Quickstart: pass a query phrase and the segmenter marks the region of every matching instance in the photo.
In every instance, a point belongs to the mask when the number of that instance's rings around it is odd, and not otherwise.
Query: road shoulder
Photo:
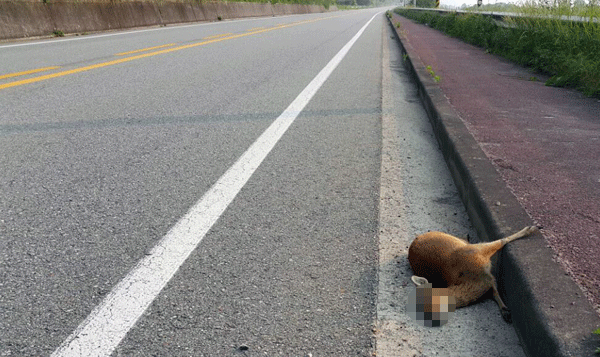
[[[402,57],[392,37],[392,31],[384,25],[383,34],[382,109],[382,157],[379,211],[379,276],[376,331],[376,356],[433,356],[437,355],[458,356],[525,356],[513,327],[502,320],[495,302],[490,299],[457,311],[453,318],[444,326],[437,328],[424,327],[411,319],[406,312],[407,296],[415,289],[410,281],[412,273],[407,260],[408,245],[416,235],[431,230],[441,230],[460,236],[475,235],[437,144],[426,114],[418,98],[416,88],[402,64]]]
[[[503,298],[512,311],[514,325],[529,354],[544,356],[578,356],[591,355],[598,344],[598,338],[590,334],[600,323],[599,319],[577,286],[553,259],[553,253],[540,234],[518,242],[504,249],[498,264],[497,276]],[[485,241],[497,239],[533,223],[481,149],[439,87],[430,76],[421,60],[407,42],[402,40],[400,30],[395,30],[396,35],[405,55],[405,60],[419,87],[419,95],[427,111],[447,163],[450,168],[470,217],[480,237]],[[396,23],[400,19],[394,18],[391,23]]]

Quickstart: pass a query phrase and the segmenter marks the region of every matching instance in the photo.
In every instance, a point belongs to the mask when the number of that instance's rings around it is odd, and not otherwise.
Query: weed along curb
[[[528,356],[593,356],[600,339],[591,333],[600,326],[600,320],[580,289],[553,259],[553,252],[547,245],[543,237],[539,233],[504,248],[497,260],[496,273],[500,292],[504,301],[511,308],[513,324]],[[426,68],[409,44],[402,42],[402,30],[395,27],[397,14],[393,14],[389,21],[404,55],[404,61],[418,86],[419,96],[426,110],[447,164],[470,218],[480,238],[485,241],[497,240],[533,223],[512,193],[442,92],[431,70]]]

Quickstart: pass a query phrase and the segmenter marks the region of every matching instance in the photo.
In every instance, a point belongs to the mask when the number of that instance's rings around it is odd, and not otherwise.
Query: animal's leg
[[[500,240],[503,241],[503,245],[504,245],[514,240],[525,237],[534,233],[538,231],[538,228],[535,226],[529,226],[524,228],[518,232],[510,236],[509,236],[502,239]]]
[[[507,244],[517,239],[525,237],[535,232],[539,229],[534,226],[530,226],[524,228],[518,232],[514,234],[509,236],[492,242],[486,243],[481,243],[476,245],[479,252],[480,256],[484,257],[487,259],[491,258],[497,251],[501,249]]]
[[[511,313],[509,308],[505,305],[500,296],[497,287],[496,281],[492,276],[492,284],[493,296],[499,306],[500,312],[503,318],[507,323],[511,323],[512,321]]]

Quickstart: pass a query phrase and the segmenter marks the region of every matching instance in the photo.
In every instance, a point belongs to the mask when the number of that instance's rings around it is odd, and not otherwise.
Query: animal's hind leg
[[[493,296],[498,304],[501,313],[503,318],[506,322],[511,323],[512,321],[511,313],[507,306],[505,305],[500,296],[497,288],[497,284],[495,279],[492,275],[492,284]],[[521,238],[525,237],[534,233],[538,231],[538,228],[535,226],[529,226],[524,228],[518,232],[501,240],[503,244],[501,245],[503,246],[512,241]]]
[[[503,318],[507,323],[511,323],[512,321],[511,313],[509,308],[505,305],[500,296],[495,278],[492,277],[492,286],[493,296],[499,307],[501,314]]]
[[[510,236],[509,236],[502,239],[500,240],[503,241],[503,245],[504,245],[512,241],[532,234],[538,231],[538,228],[535,226],[529,226],[524,228],[518,232],[515,233]]]
[[[486,243],[481,243],[476,245],[479,251],[481,256],[487,259],[491,258],[497,251],[501,249],[507,244],[517,239],[525,237],[535,232],[539,229],[534,226],[530,226],[524,228],[518,232],[509,236],[492,242]]]

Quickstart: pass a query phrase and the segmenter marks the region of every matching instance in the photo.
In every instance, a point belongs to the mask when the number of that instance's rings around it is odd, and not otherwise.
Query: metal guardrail
[[[424,11],[446,13],[478,14],[491,17],[498,21],[502,21],[506,18],[543,18],[574,22],[585,23],[589,22],[600,23],[600,19],[596,17],[567,16],[565,15],[556,16],[548,15],[529,15],[520,13],[508,12],[479,11],[474,11],[455,9],[457,10],[430,8],[422,8],[406,6],[402,8],[420,11]]]

